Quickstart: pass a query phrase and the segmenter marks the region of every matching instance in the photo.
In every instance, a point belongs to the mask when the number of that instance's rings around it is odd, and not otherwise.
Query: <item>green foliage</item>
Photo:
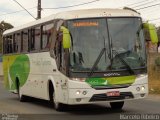
[[[6,30],[13,28],[13,26],[9,23],[7,23],[3,21],[0,23],[0,30],[3,32]]]
[[[10,29],[14,27],[9,23],[7,23],[3,21],[1,22],[0,23],[0,53],[2,53],[2,35],[4,31]]]
[[[160,43],[160,27],[158,27],[157,30],[158,38]]]

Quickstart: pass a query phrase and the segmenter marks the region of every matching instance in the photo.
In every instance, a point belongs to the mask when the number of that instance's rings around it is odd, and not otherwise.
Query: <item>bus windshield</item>
[[[70,30],[72,41],[72,47],[70,51],[70,60],[71,70],[74,72],[91,72],[94,66],[94,72],[98,72],[115,71],[113,70],[119,71],[123,69],[123,70],[127,70],[128,68],[133,69],[138,69],[146,67],[146,61],[145,46],[143,32],[140,28],[142,23],[140,18],[136,18],[132,17],[128,18],[124,17],[126,18],[101,18],[91,19],[69,20],[68,23],[68,29]]]

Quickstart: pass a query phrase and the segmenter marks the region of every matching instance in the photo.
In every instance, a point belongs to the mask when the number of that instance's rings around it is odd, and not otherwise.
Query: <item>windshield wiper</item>
[[[119,55],[124,53],[119,53],[115,50],[113,50],[112,41],[112,36],[110,35],[111,49],[112,53],[111,64],[111,69],[112,67],[113,59],[113,55],[114,53],[116,57],[117,56],[122,63],[126,66],[130,73],[131,74],[135,75],[135,72],[133,70],[124,59],[120,57],[121,56]]]
[[[102,56],[106,50],[106,48],[103,48],[97,58],[91,69],[90,73],[88,75],[89,77],[92,76],[92,75],[94,71],[94,70],[98,64]]]
[[[103,54],[105,53],[105,62],[108,54],[108,58],[110,59],[109,53],[108,52],[106,48],[106,46],[105,37],[103,36],[104,43],[104,47],[101,51],[96,60],[91,69],[90,73],[88,75],[89,77],[92,76],[92,75],[94,71],[94,70],[98,64]],[[107,55],[106,56],[106,54],[107,54]]]
[[[129,71],[131,75],[135,75],[135,72],[134,71],[129,65],[120,55],[124,53],[119,53],[115,50],[111,50],[114,51],[112,53],[116,55],[114,56],[117,56],[122,63],[126,66]]]

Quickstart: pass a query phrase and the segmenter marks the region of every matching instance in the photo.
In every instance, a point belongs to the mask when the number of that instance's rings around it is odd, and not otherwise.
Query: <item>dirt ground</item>
[[[149,77],[148,75],[149,79],[149,87],[150,93],[155,93],[155,94],[159,93],[160,95],[160,66],[156,66],[155,61],[156,58],[159,57],[160,57],[160,53],[149,53],[148,56],[148,73]]]

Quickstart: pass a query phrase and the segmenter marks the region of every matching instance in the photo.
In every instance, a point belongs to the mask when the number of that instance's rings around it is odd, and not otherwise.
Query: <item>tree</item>
[[[14,27],[9,23],[3,21],[1,22],[0,23],[0,53],[2,53],[2,35],[4,31],[10,29]]]
[[[160,27],[158,27],[157,30],[158,38],[160,43]]]

